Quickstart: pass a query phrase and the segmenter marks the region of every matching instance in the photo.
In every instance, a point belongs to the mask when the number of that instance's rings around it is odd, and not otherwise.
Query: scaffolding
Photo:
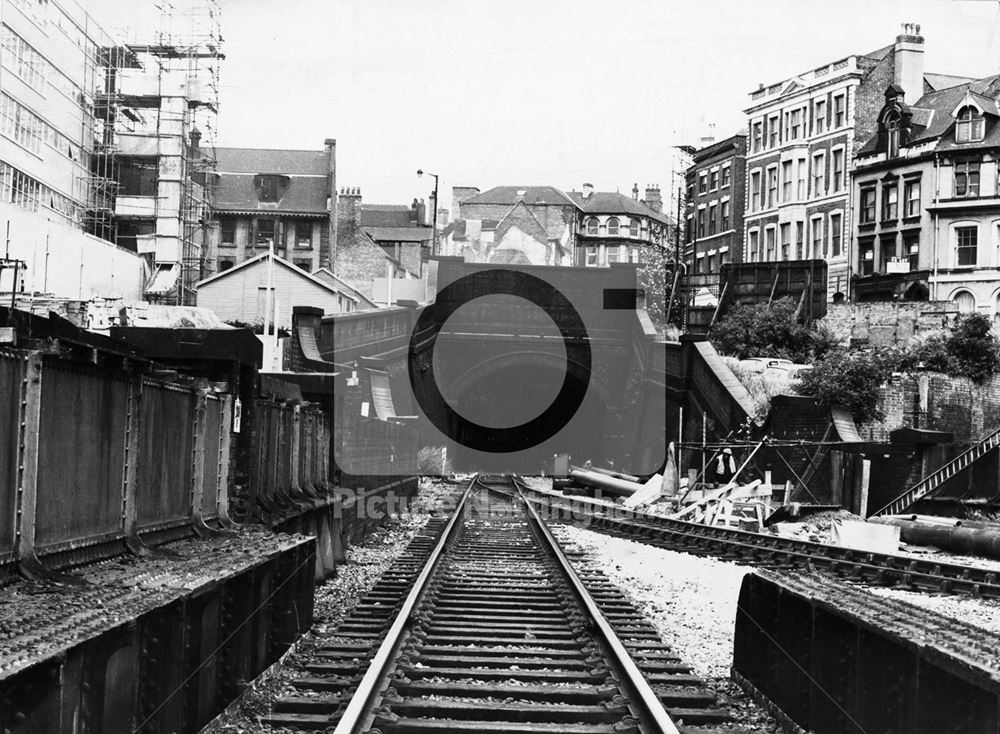
[[[215,154],[222,38],[219,0],[151,0],[150,9],[157,15],[158,29],[137,22],[117,33],[113,44],[108,37],[96,43],[87,68],[91,128],[84,133],[89,145],[90,174],[85,184],[89,196],[84,226],[91,233],[147,256],[151,274],[144,293],[148,301],[173,305],[194,305],[196,283],[204,276],[209,234],[211,194],[215,181]],[[142,176],[142,170],[155,172],[155,176]]]

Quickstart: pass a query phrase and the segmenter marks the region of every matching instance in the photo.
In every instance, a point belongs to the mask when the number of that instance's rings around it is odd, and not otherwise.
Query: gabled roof
[[[494,243],[499,243],[511,228],[516,227],[543,244],[548,244],[548,236],[546,231],[528,207],[522,202],[517,202],[496,226]]]
[[[297,276],[307,280],[328,291],[345,297],[357,303],[359,299],[355,295],[322,280],[296,266],[279,256],[273,255],[275,265],[288,269]],[[228,277],[242,270],[263,264],[271,257],[270,253],[263,253],[234,267],[215,274],[198,282],[196,287],[201,288],[206,285]]]
[[[528,205],[573,206],[574,202],[562,191],[552,186],[497,186],[463,201],[463,205],[468,204],[492,204],[512,206],[521,201]]]
[[[584,199],[582,192],[571,191],[567,193],[583,212],[589,214],[621,214],[641,216],[653,219],[665,224],[670,224],[670,219],[661,213],[652,209],[644,203],[636,200],[617,192],[594,192]]]

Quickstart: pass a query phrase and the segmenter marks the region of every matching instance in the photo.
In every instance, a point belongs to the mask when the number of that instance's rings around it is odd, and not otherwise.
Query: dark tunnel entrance
[[[503,445],[502,433],[486,434],[492,442],[488,451],[475,451],[461,445],[454,445],[453,465],[456,471],[504,472],[509,471],[536,474],[543,470],[550,472],[553,453],[569,453],[575,462],[582,463],[588,459],[597,462],[604,458],[604,434],[608,405],[600,390],[580,377],[570,376],[572,388],[585,396],[582,403],[570,422],[554,437],[532,448],[510,453],[512,447]],[[501,428],[523,424],[541,414],[552,402],[562,385],[566,374],[566,362],[560,359],[562,364],[521,362],[514,362],[476,376],[458,395],[454,407],[459,414],[480,426]]]

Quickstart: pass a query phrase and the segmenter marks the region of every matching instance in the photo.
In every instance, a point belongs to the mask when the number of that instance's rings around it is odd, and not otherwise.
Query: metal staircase
[[[991,450],[1000,446],[1000,428],[953,459],[925,477],[919,482],[891,502],[875,512],[872,516],[892,515],[902,513],[916,502],[932,493],[947,481],[979,459]]]

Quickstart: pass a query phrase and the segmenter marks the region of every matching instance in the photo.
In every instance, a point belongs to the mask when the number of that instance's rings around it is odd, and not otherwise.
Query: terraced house
[[[827,294],[833,300],[843,300],[849,294],[849,258],[851,194],[849,166],[858,145],[867,141],[877,128],[877,117],[886,87],[894,83],[915,98],[923,92],[923,40],[918,27],[907,23],[895,43],[866,54],[854,54],[766,87],[762,85],[750,95],[746,168],[745,261],[824,259],[828,265]]]
[[[951,300],[964,312],[981,312],[1000,321],[1000,186],[997,179],[1000,154],[1000,75],[976,80],[927,75],[924,93],[915,99],[894,84],[887,88],[875,135],[859,150],[853,184],[858,203],[854,290],[858,300]]]
[[[705,274],[718,273],[722,263],[743,262],[744,173],[745,169],[746,135],[744,130],[726,139],[708,144],[693,153],[693,164],[686,172],[687,202],[684,254],[688,274]]]

